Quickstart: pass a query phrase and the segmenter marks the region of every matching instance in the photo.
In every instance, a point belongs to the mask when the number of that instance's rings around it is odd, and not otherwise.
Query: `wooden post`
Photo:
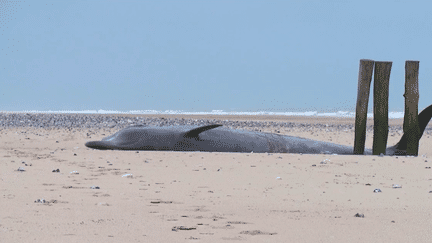
[[[374,125],[373,148],[373,155],[385,154],[387,144],[388,134],[388,108],[389,82],[392,62],[375,62],[374,85]]]
[[[354,154],[364,154],[365,144],[366,126],[368,105],[370,90],[370,86],[372,77],[374,62],[373,60],[361,59],[359,67],[358,84],[358,88],[356,110],[355,129]]]
[[[407,60],[405,64],[405,91],[404,95],[405,99],[405,109],[403,129],[404,132],[407,136],[407,147],[406,149],[407,155],[418,155],[418,151],[420,132],[418,117],[419,85],[418,87],[418,83],[419,61],[411,61]]]

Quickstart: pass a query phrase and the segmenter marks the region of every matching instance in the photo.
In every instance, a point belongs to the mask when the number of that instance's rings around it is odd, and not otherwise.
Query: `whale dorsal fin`
[[[203,126],[199,127],[186,132],[184,135],[184,137],[191,138],[198,138],[198,135],[203,132],[208,130],[216,128],[221,126],[223,125],[217,124],[213,124],[215,125],[211,125]]]

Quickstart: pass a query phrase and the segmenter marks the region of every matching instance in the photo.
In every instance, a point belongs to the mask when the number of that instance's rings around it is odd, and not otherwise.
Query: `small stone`
[[[328,164],[326,163],[331,160],[328,159],[324,159],[326,160],[321,161],[320,164]]]
[[[174,226],[172,229],[172,231],[185,230],[196,230],[196,227],[192,227],[178,226]]]

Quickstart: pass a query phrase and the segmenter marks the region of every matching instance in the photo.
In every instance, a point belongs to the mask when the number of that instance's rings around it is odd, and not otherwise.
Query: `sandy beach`
[[[432,140],[429,128],[421,139],[418,157],[361,156],[286,154],[135,151],[102,151],[85,148],[84,142],[98,140],[119,130],[119,126],[104,125],[99,128],[80,128],[74,124],[73,128],[3,127],[0,131],[0,193],[0,242],[228,242],[232,241],[257,242],[430,242],[432,238],[432,158]],[[264,132],[274,132],[353,146],[354,134],[354,118],[263,117],[215,116],[191,116],[171,117],[166,115],[151,117],[169,119],[212,119],[230,121],[249,121],[288,122],[304,125],[288,127],[270,125],[258,128]],[[402,120],[391,120],[388,145],[392,145],[400,140]],[[372,145],[372,131],[368,129],[366,148]]]

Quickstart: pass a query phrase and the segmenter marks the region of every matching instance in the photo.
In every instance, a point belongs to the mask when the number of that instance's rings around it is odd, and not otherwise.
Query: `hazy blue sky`
[[[213,110],[238,111],[354,111],[357,91],[359,60],[363,58],[381,61],[393,61],[390,83],[390,111],[403,111],[404,71],[405,60],[420,60],[420,110],[432,102],[432,1],[335,1],[217,0],[211,1],[165,0],[56,0],[10,1],[0,0],[0,109],[9,111],[32,110],[164,110],[209,111]]]

